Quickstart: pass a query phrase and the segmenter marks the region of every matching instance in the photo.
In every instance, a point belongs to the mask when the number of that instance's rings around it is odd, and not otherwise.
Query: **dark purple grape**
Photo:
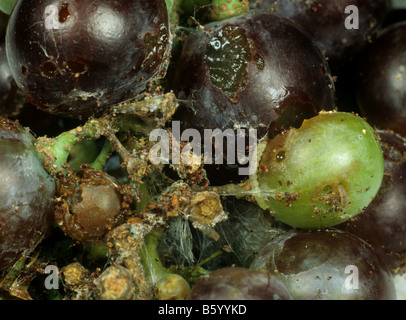
[[[9,15],[4,13],[5,12],[0,11],[0,36],[3,40],[6,33],[7,23],[8,23]]]
[[[291,230],[275,238],[266,246],[261,251],[251,265],[251,269],[258,270],[265,269],[279,277],[286,286],[293,298],[299,300],[390,300],[396,298],[395,288],[392,276],[388,268],[379,258],[369,244],[352,234],[340,230],[302,231]]]
[[[382,24],[385,18],[388,5],[388,1],[384,0],[335,0],[337,1],[325,0],[300,1],[294,0],[285,0],[281,1],[273,0],[250,0],[250,6],[252,10],[261,11],[271,11],[276,14],[282,15],[291,19],[300,25],[311,35],[328,58],[334,71],[341,65],[356,57],[369,40]],[[346,20],[354,11],[346,12],[346,7],[352,5],[358,9],[358,20],[359,24],[358,29],[347,29],[345,25]]]
[[[406,22],[402,22],[391,26],[384,30],[373,43],[369,45],[360,61],[357,88],[357,99],[362,114],[371,124],[376,126],[381,129],[390,129],[406,137],[406,128],[405,124],[406,118]]]
[[[203,134],[205,129],[218,130],[229,139],[234,139],[238,128],[246,132],[250,128],[256,129],[259,140],[268,134],[272,136],[290,127],[299,127],[304,119],[314,117],[321,109],[332,110],[335,102],[335,88],[327,63],[314,42],[295,25],[286,19],[266,13],[252,13],[206,25],[205,30],[199,29],[186,39],[170,88],[183,100],[173,120],[180,120],[182,130],[192,128],[199,130]],[[240,180],[241,176],[236,172],[240,168],[226,157],[232,147],[228,144],[223,147],[218,143],[212,152],[222,156],[223,166],[217,159],[212,161],[213,165],[206,164],[205,169],[212,184],[221,184],[227,182]]]
[[[339,227],[355,234],[365,240],[373,246],[376,252],[393,272],[401,271],[406,267],[406,260],[406,192],[406,139],[393,132],[389,131],[378,130],[377,132],[381,139],[380,141],[384,155],[384,177],[383,182],[379,191],[372,203],[368,206],[364,212],[343,224]]]
[[[0,270],[10,266],[23,256],[28,256],[51,228],[53,220],[53,199],[55,191],[55,182],[43,168],[36,153],[34,144],[35,140],[28,130],[11,121],[0,117],[0,237]]]
[[[9,20],[6,38],[7,53],[12,73],[18,85],[34,105],[41,109],[54,114],[72,117],[83,117],[103,112],[109,105],[133,98],[145,90],[150,81],[162,76],[166,70],[167,61],[170,44],[167,8],[164,0],[152,0],[148,1],[134,0],[114,1],[110,0],[90,1],[55,0],[36,1],[30,0],[19,0]]]
[[[0,114],[12,120],[17,120],[22,126],[29,127],[32,132],[38,136],[43,135],[56,135],[52,129],[57,127],[61,120],[59,117],[41,111],[37,109],[30,103],[26,99],[21,90],[17,87],[12,75],[8,62],[5,47],[5,42],[0,43]],[[68,119],[74,122],[75,119]]]
[[[6,53],[5,44],[3,41],[0,45],[0,115],[9,115],[17,112],[17,106],[13,103],[11,103],[16,93],[16,89],[12,74],[8,64]]]
[[[335,101],[334,84],[326,62],[314,42],[295,25],[286,19],[266,13],[251,13],[207,25],[188,36],[184,44],[183,51],[176,70],[172,87],[181,99],[187,99],[175,118],[183,121],[185,128],[212,129],[254,128],[258,130],[258,138],[263,137],[269,131],[274,132],[282,129],[300,125],[304,119],[314,116],[322,109],[332,109]]]
[[[214,271],[207,276],[201,279],[193,286],[188,298],[190,300],[291,300],[291,297],[284,284],[275,276],[265,271],[250,270],[238,267],[228,267],[226,268],[218,269]]]

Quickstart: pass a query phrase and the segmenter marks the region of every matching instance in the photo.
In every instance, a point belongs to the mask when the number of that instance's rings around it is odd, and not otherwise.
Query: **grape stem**
[[[114,150],[113,145],[110,141],[106,139],[104,143],[103,147],[96,159],[95,159],[91,165],[92,168],[96,170],[102,170],[104,166],[106,161],[110,156],[113,151]]]
[[[234,196],[238,198],[241,198],[246,196],[252,194],[252,192],[250,192],[251,188],[251,184],[250,180],[246,180],[246,181],[236,184],[231,183],[229,184],[219,186],[215,186],[211,187],[212,191],[224,196]]]
[[[110,112],[102,117],[88,120],[83,126],[79,126],[69,131],[62,133],[55,138],[41,137],[37,139],[36,149],[43,163],[44,168],[53,175],[60,170],[64,171],[67,166],[67,161],[71,150],[74,145],[84,139],[96,140],[103,136],[107,139],[100,153],[91,165],[98,169],[102,168],[104,163],[111,153],[115,150],[126,163],[137,162],[139,154],[135,153],[131,153],[125,148],[116,135],[117,133],[132,134],[149,134],[151,130],[164,125],[172,116],[177,109],[178,103],[173,92],[158,96],[150,97],[140,101],[130,101],[112,106]],[[140,180],[144,177],[129,172],[132,177],[136,180]]]
[[[149,232],[144,238],[143,244],[139,251],[139,255],[144,272],[146,280],[153,284],[154,287],[163,279],[172,274],[177,274],[193,283],[197,282],[202,277],[210,274],[210,271],[205,270],[202,265],[222,254],[223,252],[219,250],[195,266],[188,268],[165,268],[162,263],[157,249],[159,242],[164,236],[164,229]]]
[[[159,255],[157,251],[157,247],[164,234],[163,233],[164,229],[157,231],[152,231],[147,234],[144,238],[143,244],[140,249],[140,257],[141,261],[147,281],[148,281],[154,285],[159,281],[169,274],[169,272],[163,265],[160,259]]]

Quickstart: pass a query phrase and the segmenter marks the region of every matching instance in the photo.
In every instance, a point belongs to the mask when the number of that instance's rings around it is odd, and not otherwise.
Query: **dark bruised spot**
[[[64,2],[59,10],[59,22],[62,23],[66,22],[67,20],[70,16],[69,4],[65,2],[65,4]]]
[[[40,69],[40,74],[44,77],[51,79],[55,77],[60,74],[59,70],[57,66],[54,61],[48,60],[41,64]]]
[[[209,44],[206,48],[205,57],[205,63],[209,70],[211,83],[217,88],[221,90],[229,98],[231,102],[235,103],[239,100],[238,92],[244,89],[248,83],[248,77],[247,66],[252,57],[249,44],[246,37],[243,29],[236,26],[226,25],[212,38]],[[261,67],[259,56],[258,57],[258,64]]]

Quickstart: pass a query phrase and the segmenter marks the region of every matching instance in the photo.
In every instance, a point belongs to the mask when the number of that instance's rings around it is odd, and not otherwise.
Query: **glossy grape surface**
[[[252,192],[260,206],[271,211],[279,220],[293,227],[315,229],[332,226],[345,221],[361,212],[371,202],[378,191],[383,177],[384,163],[382,151],[374,131],[365,120],[353,114],[338,112],[322,112],[317,116],[305,121],[299,129],[292,129],[270,140],[262,142],[259,146],[259,160],[257,174],[250,177],[254,187]]]
[[[53,217],[53,199],[55,191],[55,182],[42,167],[34,147],[35,140],[31,134],[14,122],[0,118],[0,237],[0,270],[12,265],[20,258],[29,254],[46,235],[52,225]]]
[[[135,97],[143,91],[151,80],[161,77],[166,70],[166,61],[170,43],[167,10],[164,0],[153,0],[149,1],[129,0],[117,1],[107,0],[95,1],[49,0],[43,1],[19,0],[10,18],[6,40],[8,58],[12,73],[18,85],[34,105],[41,109],[54,114],[73,117],[87,117],[93,114],[100,114],[111,104],[118,103]]]
[[[334,1],[326,0],[299,1],[295,0],[285,0],[281,1],[277,0],[250,0],[250,6],[252,10],[269,12],[270,11],[289,18],[304,28],[315,40],[320,48],[329,60],[330,65],[334,71],[338,71],[341,66],[356,58],[359,53],[367,44],[383,23],[388,7],[388,1],[384,0],[375,0],[371,1],[365,0],[338,0]],[[359,20],[357,26],[355,19]]]
[[[391,273],[384,263],[378,258],[369,244],[352,234],[337,230],[311,231],[298,231],[292,230],[273,239],[258,255],[251,265],[251,269],[257,270],[265,269],[279,277],[286,286],[294,299],[301,300],[375,300],[396,299],[395,289]]]
[[[188,297],[189,300],[291,300],[291,296],[282,282],[276,277],[264,271],[258,271],[235,267],[224,268],[214,271],[208,276],[203,278],[197,283],[193,287]]]
[[[0,45],[0,113],[4,115],[9,113],[14,111],[9,109],[9,104],[10,104],[9,100],[12,100],[13,90],[13,78],[8,64],[4,41]]]
[[[373,202],[368,206],[364,212],[343,224],[339,227],[355,234],[365,240],[373,246],[379,256],[393,272],[403,271],[406,265],[406,244],[405,240],[406,232],[406,185],[405,181],[406,177],[406,139],[393,132],[389,131],[378,130],[377,133],[380,137],[380,141],[384,154],[384,177],[383,182],[379,191]]]
[[[384,30],[374,42],[369,45],[359,64],[357,83],[357,99],[362,115],[366,117],[371,124],[381,129],[390,129],[406,137],[406,129],[405,125],[406,117],[406,22],[402,22],[391,26]]]

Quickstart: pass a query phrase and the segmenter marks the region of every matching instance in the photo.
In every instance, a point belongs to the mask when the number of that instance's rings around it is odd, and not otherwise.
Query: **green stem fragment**
[[[97,157],[93,162],[91,165],[92,168],[96,170],[102,170],[104,166],[106,161],[110,156],[113,151],[113,145],[110,141],[106,139],[102,149]]]
[[[195,266],[195,269],[198,270],[198,269],[201,270],[201,266],[215,258],[223,253],[221,250],[219,250],[217,251],[205,259]]]
[[[54,143],[49,145],[49,149],[53,156],[55,157],[54,164],[60,170],[66,162],[69,156],[71,148],[77,143],[77,136],[69,132],[64,132],[57,137],[51,140]]]
[[[154,285],[163,278],[169,273],[162,263],[158,254],[157,249],[160,240],[163,236],[163,229],[159,231],[152,231],[145,236],[142,247],[140,249],[140,256],[145,274],[147,280]]]
[[[211,190],[221,195],[226,196],[234,196],[238,198],[242,198],[248,196],[252,194],[251,188],[251,184],[250,180],[247,180],[247,181],[237,184],[232,183],[224,185],[211,187]]]
[[[15,281],[18,277],[21,271],[22,272],[23,271],[26,264],[26,259],[22,259],[18,261],[8,270],[8,271],[6,275],[0,282],[0,289],[2,289],[9,290]]]
[[[181,275],[172,273],[164,267],[160,259],[157,249],[159,242],[163,236],[163,229],[159,231],[152,231],[145,236],[143,244],[140,250],[140,258],[143,268],[146,280],[153,285],[155,297],[160,300],[180,300],[186,298],[190,291],[190,285]]]

